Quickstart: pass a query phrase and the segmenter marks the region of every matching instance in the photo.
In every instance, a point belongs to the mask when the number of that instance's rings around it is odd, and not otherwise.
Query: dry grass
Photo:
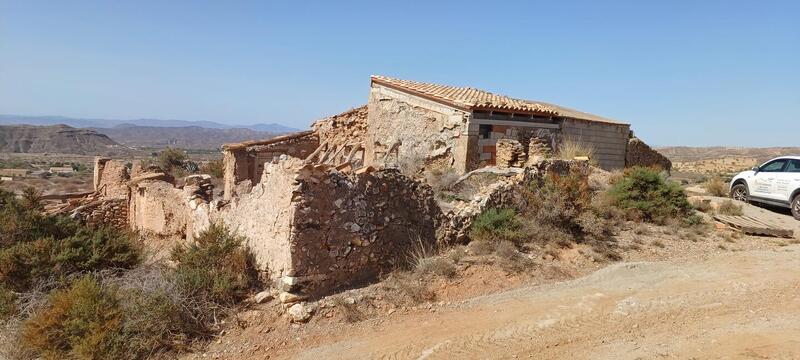
[[[571,160],[577,157],[587,157],[591,159],[594,154],[594,149],[586,143],[583,143],[574,139],[567,139],[559,144],[557,153],[556,154],[556,158],[567,160]]]
[[[436,299],[436,294],[428,288],[428,286],[424,281],[414,274],[409,272],[395,272],[387,282],[387,285],[393,292],[388,293],[387,300],[397,305],[408,303],[416,304],[427,301],[432,301]]]
[[[432,274],[432,275],[450,278],[454,277],[457,273],[457,269],[453,261],[445,257],[440,257],[431,257],[419,259],[415,265],[415,271],[422,275]]]
[[[727,200],[722,202],[719,206],[718,211],[719,214],[733,216],[739,216],[743,215],[743,207],[731,200]]]
[[[728,194],[728,186],[726,182],[722,178],[718,177],[712,177],[705,182],[704,187],[707,192],[711,195],[719,197],[726,197]]]
[[[353,299],[346,298],[342,296],[335,296],[330,299],[332,304],[348,323],[355,323],[361,321],[365,319],[365,314],[358,307]]]

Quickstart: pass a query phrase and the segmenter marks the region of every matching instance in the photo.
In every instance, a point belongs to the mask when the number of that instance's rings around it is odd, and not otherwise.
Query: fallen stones
[[[287,312],[290,317],[291,321],[297,323],[302,323],[308,321],[311,317],[313,309],[308,306],[304,303],[297,303],[288,308]]]
[[[524,166],[526,159],[525,151],[522,145],[519,141],[511,139],[498,139],[496,145],[496,165],[502,167],[520,167]]]
[[[267,291],[262,291],[256,294],[253,299],[255,303],[259,304],[272,300],[274,297],[272,291],[266,290]]]

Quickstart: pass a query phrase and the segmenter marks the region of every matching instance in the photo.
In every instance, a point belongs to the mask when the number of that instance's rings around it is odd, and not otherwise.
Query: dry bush
[[[470,253],[477,256],[488,255],[494,252],[495,244],[489,241],[483,240],[477,240],[471,241],[468,245],[468,249]]]
[[[661,248],[665,248],[666,246],[662,241],[658,240],[655,240],[651,242],[651,245]]]
[[[528,258],[518,251],[515,245],[508,241],[501,241],[496,246],[494,253],[500,266],[507,271],[516,273],[525,271],[526,270],[533,266],[533,262]]]
[[[446,256],[456,264],[458,264],[466,255],[467,257],[467,249],[468,248],[463,245],[456,245],[447,251]]]
[[[699,199],[694,199],[691,203],[694,209],[701,212],[706,213],[711,213],[713,212],[713,208],[710,202]]]
[[[409,272],[396,271],[385,284],[389,288],[394,291],[395,297],[390,295],[388,300],[398,305],[406,303],[418,304],[422,302],[435,300],[436,296],[434,292],[430,290],[425,282],[417,276]]]
[[[353,299],[347,299],[342,296],[335,296],[331,298],[330,297],[331,303],[344,318],[348,323],[355,323],[364,320],[366,316],[365,316],[364,312],[360,310],[354,301],[348,301]]]
[[[215,177],[220,179],[224,177],[224,165],[222,159],[217,159],[215,160],[210,160],[203,164],[200,169],[200,173],[208,174]]]
[[[457,269],[453,261],[448,258],[435,256],[437,257],[430,257],[419,259],[415,265],[415,271],[423,275],[431,274],[450,278],[455,276],[457,273]]]
[[[570,160],[574,159],[577,157],[587,157],[591,159],[594,153],[594,149],[589,145],[574,139],[567,139],[558,144],[558,150],[555,157],[559,159]]]
[[[723,215],[736,216],[741,216],[744,214],[742,205],[738,204],[731,200],[726,200],[719,204],[718,213]]]
[[[708,193],[714,196],[721,197],[728,197],[728,186],[726,182],[722,178],[718,177],[712,177],[705,182],[703,186]]]

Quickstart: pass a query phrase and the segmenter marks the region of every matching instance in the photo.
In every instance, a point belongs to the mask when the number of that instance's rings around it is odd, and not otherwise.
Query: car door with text
[[[781,200],[781,197],[777,193],[777,180],[779,176],[783,171],[788,161],[787,159],[778,159],[765,164],[761,166],[758,172],[753,176],[752,185],[750,192],[751,196],[758,197],[770,200]]]

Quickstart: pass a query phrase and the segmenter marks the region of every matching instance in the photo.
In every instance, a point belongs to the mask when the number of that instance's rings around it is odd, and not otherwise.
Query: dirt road
[[[524,288],[504,293],[481,297],[437,311],[390,317],[378,325],[345,329],[329,336],[328,341],[296,350],[291,357],[305,359],[371,358],[400,359],[536,358],[629,359],[672,358],[800,358],[800,245],[792,245],[772,251],[735,252],[704,260],[684,260],[654,263],[623,263],[612,265],[586,277],[554,285]]]

